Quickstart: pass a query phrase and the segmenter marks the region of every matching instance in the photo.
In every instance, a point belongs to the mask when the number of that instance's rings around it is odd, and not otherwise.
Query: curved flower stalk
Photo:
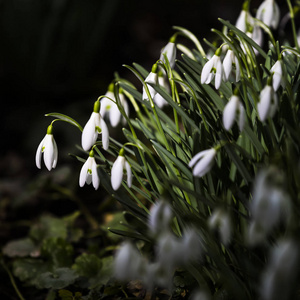
[[[94,152],[95,151],[91,150],[88,158],[81,168],[79,179],[79,187],[83,187],[86,182],[89,185],[91,182],[96,191],[97,190],[99,186],[100,182],[100,178],[98,174],[96,161],[95,160],[94,156]]]
[[[154,64],[151,71],[147,77],[146,76],[145,82],[147,85],[151,98],[154,99],[154,97],[157,93],[155,89],[151,86],[146,83],[158,84],[158,73],[157,75],[158,68],[157,64]],[[143,86],[142,100],[148,99],[149,101],[149,98],[146,91],[145,87]]]
[[[41,161],[42,155],[43,153],[44,162],[48,170],[50,171],[51,169],[56,167],[58,158],[58,150],[57,145],[52,133],[52,124],[48,126],[46,135],[40,143],[37,149],[35,158],[36,164],[36,165],[40,170],[41,168]]]
[[[160,86],[161,87],[165,89],[167,93],[170,93],[170,89],[167,81],[165,76],[164,76],[162,72],[158,72],[158,83]],[[167,105],[168,105],[168,102],[158,93],[156,93],[153,99],[154,103],[160,108],[162,108]]]
[[[170,39],[167,45],[162,49],[160,57],[160,60],[164,62],[165,64],[165,59],[164,54],[166,55],[169,62],[171,68],[173,68],[175,64],[176,54],[176,43],[175,45],[176,39],[176,34],[170,38]]]
[[[112,82],[112,84],[110,84],[108,90],[103,98],[101,99],[100,104],[100,114],[104,119],[106,115],[112,127],[116,127],[122,120],[123,125],[127,122],[124,116],[122,118],[122,115],[116,103],[111,100],[117,101],[115,100],[113,89],[114,86]],[[122,105],[127,116],[129,115],[129,107],[127,102],[123,93],[119,93],[120,104]]]
[[[114,190],[118,190],[120,187],[122,182],[124,169],[126,169],[127,175],[127,183],[128,187],[131,187],[132,183],[132,173],[131,168],[129,164],[126,160],[124,156],[124,148],[122,148],[119,153],[119,155],[113,165],[111,171],[111,184]]]
[[[231,74],[233,74],[233,70],[235,69],[235,82],[238,82],[240,79],[240,69],[238,60],[234,53],[231,49],[228,49],[223,61],[224,79],[226,81],[228,81]]]
[[[215,88],[219,90],[224,74],[223,66],[222,64],[220,54],[221,56],[221,48],[219,48],[215,53],[212,58],[208,61],[206,63],[203,67],[201,74],[201,84],[205,84],[204,83],[208,84],[213,80],[211,79],[215,78]]]
[[[226,105],[223,112],[223,124],[226,130],[229,131],[233,125],[234,122],[237,118],[238,127],[239,125],[239,130],[242,131],[244,127],[245,123],[245,110],[242,104],[241,104],[239,96],[238,96],[234,94]]]
[[[274,115],[276,111],[278,103],[278,98],[271,84],[272,79],[271,76],[268,80],[267,84],[263,89],[260,94],[260,100],[257,105],[257,108],[260,119],[263,123],[268,117],[272,118]]]
[[[217,153],[216,149],[212,148],[212,149],[205,150],[200,152],[193,157],[189,163],[189,167],[193,167],[193,175],[197,177],[202,177],[210,171],[213,165],[214,161],[214,159]]]
[[[279,8],[277,4],[274,0],[266,0],[261,3],[261,4],[258,9],[256,14],[256,18],[260,20],[268,26],[274,28],[272,29],[276,29],[279,23],[280,17],[280,12]]]
[[[273,88],[275,92],[279,89],[280,85],[285,86],[283,79],[283,74],[282,63],[283,63],[281,59],[277,60],[270,70],[270,72],[272,76],[272,82]]]
[[[97,140],[99,132],[100,133],[102,134],[102,144],[104,149],[107,150],[109,146],[109,132],[106,124],[99,112],[100,108],[100,102],[101,101],[97,100],[94,105],[94,110],[84,128],[82,134],[82,148],[86,151],[90,150],[91,148],[95,143]]]

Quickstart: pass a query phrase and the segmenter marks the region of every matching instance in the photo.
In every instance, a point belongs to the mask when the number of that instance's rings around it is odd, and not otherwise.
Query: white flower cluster
[[[125,281],[136,279],[142,280],[147,287],[150,288],[157,285],[163,287],[170,288],[172,284],[173,274],[177,267],[182,267],[198,258],[201,254],[201,240],[195,230],[189,229],[184,232],[182,237],[176,237],[170,229],[170,223],[173,217],[172,211],[170,205],[164,201],[159,201],[152,207],[149,218],[149,230],[155,241],[155,259],[151,262],[141,255],[137,248],[131,242],[125,242],[118,250],[115,257],[115,277],[120,280]]]

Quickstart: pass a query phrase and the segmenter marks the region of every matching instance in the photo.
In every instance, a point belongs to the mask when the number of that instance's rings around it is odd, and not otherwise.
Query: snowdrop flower
[[[231,49],[228,49],[223,61],[223,63],[224,77],[226,81],[229,80],[230,74],[232,74],[233,68],[235,68],[236,73],[235,80],[237,83],[240,79],[240,72],[239,63],[237,58],[234,53]]]
[[[158,64],[154,64],[151,71],[147,77],[146,76],[145,82],[148,88],[152,100],[157,93],[153,87],[147,84],[148,83],[157,84],[158,82],[157,65]],[[143,90],[142,99],[144,100],[149,98],[146,91],[145,87],[143,85]]]
[[[277,4],[274,0],[266,0],[261,3],[261,4],[258,9],[256,14],[256,18],[260,20],[268,26],[273,28],[276,29],[278,25],[280,17],[280,12],[279,8]]]
[[[131,187],[132,183],[132,172],[129,164],[126,160],[124,156],[124,148],[122,148],[119,153],[119,155],[113,165],[111,171],[111,184],[114,190],[118,190],[121,185],[123,177],[123,173],[124,169],[126,169],[127,175],[127,183],[128,187]]]
[[[238,124],[240,131],[242,131],[244,127],[245,121],[245,110],[243,106],[240,102],[240,98],[236,95],[234,94],[226,105],[223,112],[223,123],[226,130],[229,131],[233,125],[234,121],[237,119]]]
[[[170,93],[170,89],[167,81],[165,77],[162,72],[158,72],[158,83],[160,86],[161,87],[165,89],[167,93]],[[154,103],[160,108],[162,108],[169,103],[158,93],[156,93],[153,99]]]
[[[91,182],[96,191],[97,190],[99,186],[100,182],[100,178],[98,174],[96,161],[95,160],[94,156],[94,152],[92,149],[89,154],[89,156],[85,163],[84,163],[80,172],[79,181],[79,186],[82,187],[83,187],[86,182],[89,185]]]
[[[221,82],[224,75],[223,74],[223,67],[220,56],[221,52],[221,48],[219,48],[215,53],[211,59],[204,65],[201,74],[201,84],[205,83],[208,84],[212,81],[213,78],[215,78],[215,88],[218,89],[220,88]]]
[[[88,151],[95,143],[98,137],[98,134],[101,133],[102,135],[102,141],[103,147],[106,151],[107,150],[109,146],[109,132],[106,124],[99,112],[100,108],[100,102],[101,101],[97,100],[94,105],[94,110],[84,128],[82,134],[82,148],[86,151]]]
[[[117,101],[116,100],[113,91],[113,82],[109,87],[107,93],[106,91],[105,97],[102,98],[100,102],[101,106],[100,107],[100,114],[104,119],[107,114],[109,120],[112,127],[115,127],[120,123],[121,119],[124,125],[126,120],[122,115],[116,103],[111,100]],[[129,115],[129,107],[127,102],[123,93],[119,94],[120,103],[124,109],[126,115]]]
[[[53,136],[52,131],[52,124],[47,128],[47,133],[43,139],[40,143],[37,149],[35,160],[36,160],[36,165],[40,170],[41,168],[41,159],[43,153],[44,155],[44,162],[48,170],[50,171],[51,169],[56,167],[58,156],[58,152],[57,145]]]
[[[173,68],[175,64],[176,54],[176,45],[175,43],[176,37],[174,34],[174,37],[173,35],[167,45],[163,48],[161,52],[160,59],[161,60],[165,63],[165,59],[164,54],[166,55],[169,62],[171,68]]]
[[[170,206],[166,201],[162,200],[160,200],[155,204],[151,207],[148,225],[149,225],[149,228],[152,233],[157,234],[163,232],[164,232],[170,229],[170,222],[173,216],[173,214],[172,210]]]
[[[217,151],[213,148],[211,149],[205,150],[200,152],[193,157],[189,163],[189,167],[193,167],[193,175],[197,177],[201,177],[203,176],[210,171],[213,165],[214,159],[217,153]]]
[[[264,122],[268,117],[272,118],[274,115],[276,111],[278,103],[278,99],[276,94],[271,84],[271,82],[272,78],[270,77],[267,84],[263,89],[260,94],[260,100],[257,105],[257,108],[259,116],[262,122]]]
[[[277,60],[275,64],[274,64],[270,70],[271,74],[273,75],[272,78],[272,83],[274,91],[276,92],[280,86],[281,85],[285,86],[284,85],[282,74],[283,73],[282,66],[282,60],[280,59],[278,60]]]
[[[224,210],[220,209],[216,209],[212,214],[209,219],[208,222],[209,228],[212,230],[218,230],[220,235],[221,242],[225,245],[227,245],[230,241],[232,234],[232,225],[230,217]]]
[[[291,288],[295,285],[297,276],[294,276],[299,266],[299,247],[295,241],[291,239],[281,239],[278,243],[272,250],[270,259],[266,270],[263,277],[261,289],[261,300],[285,300],[293,298]]]
[[[182,248],[182,252],[183,262],[186,263],[193,261],[199,258],[201,254],[201,240],[199,236],[195,230],[191,228],[188,228],[184,233],[181,240]]]
[[[141,276],[140,275],[140,271],[142,260],[142,258],[140,254],[136,248],[130,243],[129,242],[125,242],[116,253],[114,264],[114,272],[117,279],[122,280],[129,280],[136,279]]]

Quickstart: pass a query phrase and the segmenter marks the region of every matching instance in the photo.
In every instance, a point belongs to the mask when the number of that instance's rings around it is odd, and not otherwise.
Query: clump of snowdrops
[[[54,117],[36,153],[36,164],[40,169],[42,157],[48,170],[55,168],[58,162],[58,148],[54,139],[56,121],[64,121],[73,125],[82,132],[82,156],[76,156],[82,164],[79,174],[79,185],[91,184],[96,189],[105,189],[119,201],[130,215],[123,230],[110,230],[127,238],[116,253],[114,277],[121,281],[141,280],[147,289],[158,287],[167,288],[171,294],[176,285],[173,279],[180,274],[189,279],[182,281],[188,293],[195,299],[295,299],[299,296],[300,168],[300,113],[299,109],[300,55],[295,16],[300,7],[299,2],[286,1],[287,14],[283,17],[275,0],[264,0],[257,9],[255,18],[249,1],[245,1],[238,19],[233,24],[220,18],[221,30],[213,29],[213,41],[204,40],[203,46],[196,36],[183,27],[174,27],[175,32],[149,71],[136,63],[126,67],[141,81],[136,86],[116,75],[105,94],[100,96],[91,106],[91,115],[83,127],[69,116],[52,112],[46,116]],[[115,126],[127,141],[123,143],[109,132]],[[192,50],[183,45],[187,38],[195,44]]]

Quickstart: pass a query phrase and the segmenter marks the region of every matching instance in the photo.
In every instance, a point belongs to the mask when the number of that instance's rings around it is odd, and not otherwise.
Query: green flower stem
[[[25,300],[25,299],[21,293],[12,274],[11,272],[4,262],[2,258],[1,260],[1,264],[4,269],[7,273],[10,279],[12,285],[16,293],[20,300]]]
[[[297,37],[297,33],[295,23],[294,16],[295,18],[294,13],[294,11],[292,6],[290,0],[287,0],[288,7],[289,7],[291,22],[292,27],[293,35],[295,46],[298,51],[300,51],[300,50]]]

